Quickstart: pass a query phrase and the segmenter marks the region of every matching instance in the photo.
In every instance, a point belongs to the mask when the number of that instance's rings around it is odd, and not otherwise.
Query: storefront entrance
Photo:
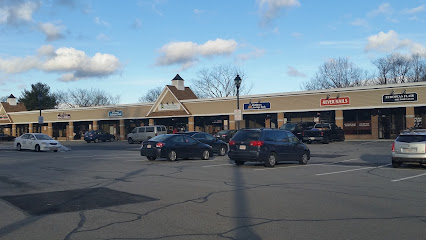
[[[394,108],[392,109],[379,109],[378,112],[378,131],[379,139],[395,139],[399,134],[401,132],[406,128],[405,115],[406,117],[405,108]]]

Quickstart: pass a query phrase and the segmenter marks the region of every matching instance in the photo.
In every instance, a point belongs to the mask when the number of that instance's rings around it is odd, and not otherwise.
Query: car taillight
[[[155,136],[157,136],[157,133],[155,133]]]
[[[231,140],[230,142],[229,140],[229,145],[235,145],[236,143],[236,142]]]
[[[157,148],[161,148],[161,147],[165,146],[165,143],[161,142],[157,143],[156,146]]]
[[[395,142],[393,142],[392,147],[392,152],[395,152]],[[426,148],[426,145],[425,146]]]
[[[228,135],[224,134],[223,133],[222,137],[226,137]]]
[[[302,136],[304,136],[304,132],[302,132]]]
[[[253,146],[262,146],[264,143],[264,141],[250,141],[250,144],[248,145]]]
[[[324,132],[321,132],[321,136],[325,135],[324,134]]]

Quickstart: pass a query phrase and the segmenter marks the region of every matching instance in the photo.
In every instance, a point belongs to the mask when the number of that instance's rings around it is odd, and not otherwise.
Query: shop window
[[[344,125],[343,129],[345,134],[354,135],[371,134],[371,110],[350,110],[348,111],[344,111],[343,113],[344,121],[343,125]]]

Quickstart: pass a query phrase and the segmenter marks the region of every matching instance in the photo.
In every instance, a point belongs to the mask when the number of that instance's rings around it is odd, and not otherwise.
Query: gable
[[[171,116],[173,112],[174,113],[178,112],[182,115],[190,115],[189,111],[186,108],[178,99],[169,88],[167,85],[163,90],[150,110],[147,114],[146,117],[153,116]]]

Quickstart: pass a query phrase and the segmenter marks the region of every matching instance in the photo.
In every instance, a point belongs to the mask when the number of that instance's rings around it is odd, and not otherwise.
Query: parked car
[[[152,126],[143,126],[134,128],[131,133],[128,134],[127,139],[129,144],[133,144],[135,142],[142,142],[149,139],[159,135],[166,134],[167,134],[167,128],[163,125],[156,125]]]
[[[179,158],[185,158],[199,157],[204,160],[208,160],[212,154],[213,150],[211,146],[200,142],[190,136],[182,134],[167,134],[154,137],[147,141],[143,141],[140,151],[141,156],[146,156],[150,161],[154,160],[158,158],[166,158],[171,161],[175,161]]]
[[[303,138],[303,133],[305,130],[309,130],[313,128],[316,123],[314,122],[299,122],[295,123],[287,123],[283,124],[280,128],[282,130],[286,130],[291,132],[297,137],[302,140]]]
[[[216,138],[217,138],[227,143],[228,143],[233,136],[234,136],[237,131],[238,130],[222,130],[220,131],[215,134]]]
[[[213,135],[203,132],[191,131],[193,132],[180,132],[177,134],[183,134],[191,136],[197,140],[203,143],[210,145],[212,148],[214,153],[216,153],[220,156],[224,156],[228,151],[228,148],[227,143],[214,137]]]
[[[345,137],[344,132],[342,128],[333,123],[318,123],[310,130],[305,130],[303,133],[303,141],[309,143],[309,144],[315,141],[318,141],[327,144],[331,141],[344,141]]]
[[[87,131],[84,135],[84,140],[88,143],[90,143],[92,141],[96,143],[97,143],[100,141],[104,142],[107,141],[111,141],[111,142],[115,141],[115,136],[103,130],[94,130],[92,131]]]
[[[295,135],[288,131],[275,129],[260,128],[262,129],[241,129],[236,133],[229,143],[230,149],[228,153],[229,158],[234,161],[236,165],[242,165],[247,161],[263,162],[266,167],[274,167],[278,161],[297,161],[303,165],[307,164],[310,157],[310,149],[298,139]]]
[[[11,136],[7,134],[1,133],[0,134],[0,141],[12,141],[16,138],[15,136]]]
[[[392,165],[395,169],[399,167],[404,163],[414,163],[425,164],[426,162],[426,131],[425,129],[419,130],[407,131],[400,134],[393,143],[392,148]]]
[[[16,138],[15,137],[14,146],[19,152],[23,149],[27,149],[34,150],[37,152],[42,151],[52,151],[57,152],[61,145],[59,142],[53,139],[47,135],[40,133],[26,133]]]

